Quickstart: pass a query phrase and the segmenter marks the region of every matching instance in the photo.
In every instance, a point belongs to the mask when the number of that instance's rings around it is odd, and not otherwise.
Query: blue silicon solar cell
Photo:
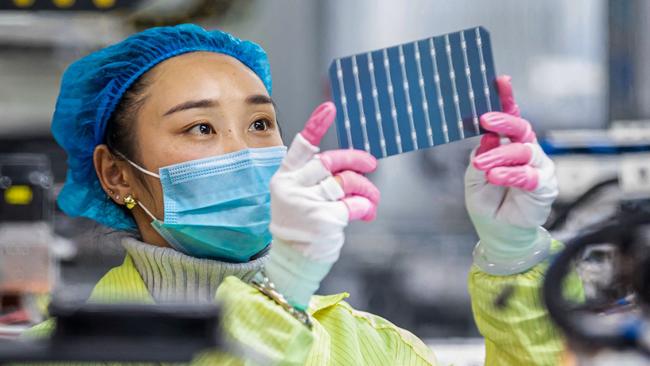
[[[354,148],[368,151],[378,158],[431,147],[481,134],[479,118],[482,113],[501,110],[495,83],[496,74],[492,54],[489,34],[482,26],[457,32],[334,60],[329,70],[333,99],[337,109],[337,132],[341,148]]]

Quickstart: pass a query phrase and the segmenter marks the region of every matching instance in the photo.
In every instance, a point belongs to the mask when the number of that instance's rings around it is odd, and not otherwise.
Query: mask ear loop
[[[147,170],[141,167],[137,164],[133,162],[117,150],[115,153],[125,160],[132,166],[141,172],[148,175],[158,179],[160,179],[160,175]]]
[[[141,203],[138,199],[138,204],[143,210],[153,221],[157,221],[157,218]]]
[[[126,205],[129,210],[132,210],[136,205],[141,207],[146,214],[153,220],[155,221],[157,220],[155,216],[138,200],[137,200],[130,194],[124,198],[124,201]]]
[[[134,197],[129,194],[124,200],[126,205],[129,210],[133,209],[138,204],[143,210],[152,220],[156,221],[158,219],[138,200],[134,199]],[[132,166],[141,172],[155,178],[160,179],[160,176],[157,174],[149,171],[141,167],[137,164],[133,162],[125,156],[120,151],[115,151],[115,153],[128,162]]]

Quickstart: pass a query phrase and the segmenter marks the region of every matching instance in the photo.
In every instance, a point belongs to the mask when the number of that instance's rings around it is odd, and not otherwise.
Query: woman
[[[193,24],[150,29],[74,62],[65,73],[52,124],[53,135],[68,154],[68,178],[57,200],[63,211],[72,216],[85,216],[112,228],[131,231],[133,235],[122,242],[128,254],[123,264],[107,273],[95,287],[89,302],[221,302],[224,306],[224,330],[227,337],[271,363],[287,364],[404,365],[436,364],[434,355],[418,338],[379,317],[355,310],[342,300],[348,295],[312,296],[337,259],[344,241],[343,230],[350,220],[373,220],[379,200],[379,190],[363,175],[376,169],[376,160],[364,151],[342,150],[319,153],[318,144],[334,119],[335,109],[331,102],[318,107],[287,151],[282,142],[272,100],[270,69],[263,49],[219,31],[207,31]],[[537,297],[547,255],[558,247],[541,227],[557,193],[552,161],[540,150],[529,123],[520,118],[507,78],[497,80],[505,113],[489,113],[480,118],[487,133],[474,153],[466,177],[467,208],[481,239],[469,280],[474,314],[487,345],[487,364],[556,364],[562,345]],[[238,356],[207,352],[194,363],[244,363]],[[492,304],[505,285],[515,286],[513,296],[501,310]],[[51,320],[31,330],[34,335],[47,334],[55,325]],[[577,280],[568,287],[577,297],[581,290]],[[501,147],[499,134],[509,137],[512,143]]]

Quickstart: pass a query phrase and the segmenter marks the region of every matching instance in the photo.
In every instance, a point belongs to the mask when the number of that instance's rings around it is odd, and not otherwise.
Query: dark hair
[[[137,117],[146,99],[146,91],[150,85],[150,81],[148,75],[144,74],[128,89],[119,102],[111,117],[108,121],[105,134],[105,143],[114,158],[122,160],[126,158],[140,165],[138,154],[136,130]],[[134,176],[150,195],[152,193],[147,183],[142,177],[140,172],[135,172]],[[122,205],[119,205],[127,215],[132,215],[129,209]],[[108,204],[115,204],[109,197]]]
[[[105,135],[105,142],[108,148],[116,157],[121,158],[121,154],[132,161],[137,162],[136,137],[136,130],[135,128],[139,112],[146,99],[145,93],[150,84],[146,74],[141,77],[128,89],[119,102],[107,124]]]

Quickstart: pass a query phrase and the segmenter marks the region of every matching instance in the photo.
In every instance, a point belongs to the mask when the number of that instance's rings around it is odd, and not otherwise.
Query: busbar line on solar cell
[[[351,126],[348,114],[347,107],[347,102],[344,89],[343,76],[343,72],[341,67],[341,63],[340,59],[336,59],[336,70],[341,98],[341,103],[343,108],[344,122],[347,138],[348,147],[352,148],[353,146],[352,138],[351,133]]]
[[[380,112],[378,100],[378,93],[374,71],[375,71],[374,64],[371,53],[367,53],[368,67],[370,76],[374,109],[375,113],[375,120],[377,125],[380,141],[380,146],[382,154],[382,158],[387,156],[386,146],[386,142],[383,129],[381,113]]]
[[[459,97],[457,89],[455,72],[453,66],[451,51],[451,47],[449,39],[449,35],[445,35],[444,39],[445,41],[445,47],[449,69],[449,76],[450,76],[453,94],[453,100],[456,114],[457,122],[457,126],[460,138],[463,139],[465,138],[459,102]]]
[[[407,108],[407,112],[409,121],[409,125],[411,133],[411,137],[413,144],[413,149],[418,150],[417,136],[413,119],[413,109],[409,93],[409,84],[406,73],[405,64],[405,59],[402,44],[398,48],[401,73],[403,81],[403,86]]]
[[[387,88],[389,95],[390,104],[391,110],[391,116],[395,133],[395,139],[397,146],[398,154],[403,152],[400,133],[397,121],[397,110],[395,104],[394,92],[390,69],[390,63],[387,52],[387,48],[382,51],[384,69],[386,74],[387,84]]]
[[[422,72],[421,57],[417,42],[414,46],[414,56],[416,61],[418,78],[418,85],[419,85],[422,103],[422,108],[424,113],[426,126],[427,137],[429,146],[434,146],[433,138],[433,134],[431,126],[430,119],[428,111],[428,104],[425,91],[423,74]]]
[[[355,87],[356,99],[359,109],[360,121],[363,134],[364,147],[365,151],[370,152],[370,146],[368,138],[367,128],[366,123],[366,119],[363,107],[363,99],[360,85],[359,80],[359,72],[357,62],[357,57],[356,55],[352,57],[353,73],[355,83]]]
[[[465,72],[467,83],[468,85],[470,102],[472,113],[472,118],[475,130],[475,133],[479,134],[480,132],[478,117],[477,115],[475,101],[475,97],[471,80],[471,71],[468,60],[466,38],[465,40],[464,32],[460,32],[461,42],[461,49],[462,49]]]
[[[487,79],[486,68],[482,47],[482,39],[480,33],[480,28],[475,28],[476,42],[478,50],[480,64],[480,68],[482,76],[484,91],[485,99],[486,97],[488,111],[492,111],[492,107],[490,97],[490,92]]]
[[[440,82],[440,75],[438,69],[438,63],[437,56],[433,42],[433,38],[430,38],[429,41],[430,55],[431,55],[434,74],[434,82],[436,86],[437,97],[438,107],[440,115],[442,127],[444,138],[445,143],[449,143],[448,127],[446,117],[444,111],[444,100],[442,97]]]

